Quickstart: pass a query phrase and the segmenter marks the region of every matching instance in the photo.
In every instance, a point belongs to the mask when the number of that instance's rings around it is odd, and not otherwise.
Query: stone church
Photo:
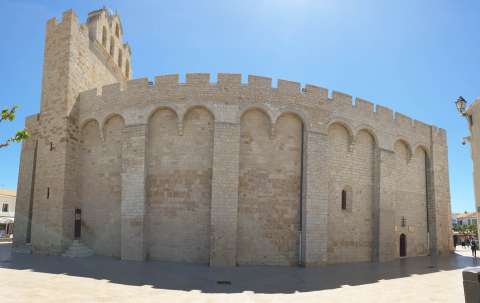
[[[317,86],[256,76],[243,79],[240,74],[218,74],[213,81],[208,74],[187,74],[182,82],[177,75],[161,75],[150,81],[146,78],[132,79],[132,51],[123,39],[124,28],[118,16],[105,8],[89,13],[86,23],[81,24],[73,11],[64,12],[61,22],[53,18],[47,22],[40,113],[26,118],[26,128],[32,135],[22,146],[15,219],[14,248],[40,254],[62,254],[78,240],[97,255],[111,256],[127,260],[154,260],[208,264],[213,266],[274,265],[310,266],[361,261],[381,262],[399,258],[448,253],[452,250],[446,131],[418,121],[371,102]]]

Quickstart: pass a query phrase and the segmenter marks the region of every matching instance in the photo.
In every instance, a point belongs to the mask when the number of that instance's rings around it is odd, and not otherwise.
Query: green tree
[[[20,142],[24,140],[30,136],[30,134],[25,130],[19,130],[21,131],[17,131],[14,135],[3,142],[0,142],[0,149],[9,145],[13,142]],[[14,121],[15,117],[15,113],[18,108],[18,106],[14,106],[11,108],[5,108],[1,111],[0,122],[4,122],[5,121],[9,122]]]
[[[478,238],[478,235],[477,224],[475,223],[466,225],[454,224],[453,226],[453,230],[460,233],[465,234],[475,234]]]

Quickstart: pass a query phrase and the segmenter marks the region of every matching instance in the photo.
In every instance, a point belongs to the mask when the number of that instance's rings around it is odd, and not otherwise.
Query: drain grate
[[[218,283],[216,284],[223,285],[231,285],[231,281],[225,280],[220,280],[216,282]]]

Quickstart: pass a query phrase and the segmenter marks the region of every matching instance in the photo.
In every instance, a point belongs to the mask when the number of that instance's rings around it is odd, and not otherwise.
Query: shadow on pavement
[[[286,293],[316,291],[320,290],[338,288],[344,285],[359,285],[373,283],[382,280],[401,278],[416,274],[420,275],[443,271],[447,271],[470,266],[478,266],[480,263],[469,257],[456,254],[437,258],[431,257],[422,257],[403,259],[385,263],[358,263],[309,268],[255,266],[227,268],[212,268],[205,265],[178,264],[153,261],[144,262],[124,261],[112,258],[96,256],[80,259],[73,259],[56,256],[45,256],[11,253],[11,244],[0,244],[0,268],[6,268],[20,270],[30,270],[38,272],[108,280],[113,283],[137,286],[150,285],[155,288],[187,291],[196,290],[207,293],[239,293],[245,291],[251,291],[257,293]]]

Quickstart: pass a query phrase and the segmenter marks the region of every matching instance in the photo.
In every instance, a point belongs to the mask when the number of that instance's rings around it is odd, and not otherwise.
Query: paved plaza
[[[345,265],[337,265],[318,268],[265,267],[212,268],[205,266],[189,265],[158,262],[130,262],[104,257],[92,257],[81,259],[74,259],[52,256],[39,256],[11,253],[11,243],[0,243],[0,267],[2,302],[186,302],[401,302],[463,302],[463,291],[461,275],[462,268],[473,266],[477,264],[466,249],[458,248],[455,254],[438,258],[420,257],[379,264],[373,263],[360,263]]]

